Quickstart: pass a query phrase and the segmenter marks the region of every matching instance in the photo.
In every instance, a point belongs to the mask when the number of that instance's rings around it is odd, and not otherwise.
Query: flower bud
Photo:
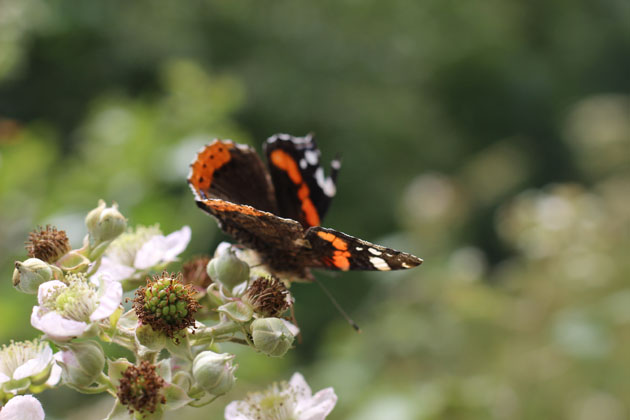
[[[110,241],[114,239],[124,232],[127,226],[127,222],[123,215],[118,210],[118,205],[114,203],[112,207],[106,207],[106,202],[100,199],[98,207],[89,212],[85,220],[86,226],[88,230],[90,245],[93,247],[103,242]]]
[[[153,351],[159,351],[165,346],[166,342],[166,336],[162,333],[153,329],[151,325],[145,324],[140,324],[136,329],[135,333],[137,342]]]
[[[22,262],[16,261],[12,279],[14,287],[19,291],[30,294],[36,294],[40,284],[52,280],[53,274],[51,267],[48,264],[41,260],[36,258],[30,258]]]
[[[289,350],[294,340],[294,335],[285,324],[284,321],[278,318],[260,318],[251,323],[251,330],[254,343],[256,349],[269,356],[276,357],[281,357]]]
[[[227,353],[220,354],[209,351],[204,351],[197,355],[193,362],[192,373],[195,380],[199,386],[208,392],[217,395],[224,394],[230,390],[234,384],[235,380],[234,372],[237,368],[231,364],[235,356]]]
[[[57,362],[62,366],[62,377],[65,382],[72,386],[80,388],[89,386],[98,379],[103,370],[105,363],[105,358],[104,353],[100,345],[96,342],[88,339],[87,341],[75,342],[62,347],[61,361]]]
[[[231,291],[235,286],[248,280],[249,276],[249,265],[245,262],[237,258],[235,254],[231,248],[226,248],[223,252],[208,263],[207,272],[212,281],[220,283]]]

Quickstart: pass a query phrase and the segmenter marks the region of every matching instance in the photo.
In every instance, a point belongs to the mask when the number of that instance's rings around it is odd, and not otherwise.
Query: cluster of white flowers
[[[187,405],[202,406],[231,390],[236,382],[234,354],[213,352],[223,340],[243,344],[268,356],[281,358],[291,347],[300,329],[282,317],[294,301],[283,282],[259,268],[250,272],[249,253],[235,250],[228,244],[221,244],[215,255],[187,262],[180,274],[164,271],[186,248],[191,238],[191,229],[187,226],[165,236],[157,226],[128,228],[126,220],[115,206],[107,207],[103,201],[86,216],[87,233],[82,248],[72,250],[64,232],[50,226],[30,234],[28,249],[30,258],[17,262],[12,281],[17,290],[38,296],[31,315],[31,325],[43,334],[35,341],[14,342],[0,349],[0,414],[0,420],[39,420],[45,418],[42,406],[33,395],[62,384],[87,393],[109,392],[117,397],[108,419],[161,418],[165,411],[175,410]],[[322,420],[329,414],[337,400],[331,387],[313,394],[301,374],[295,374],[289,383],[275,384],[268,390],[229,404],[225,412],[226,420]],[[122,346],[134,354],[136,362],[107,359],[99,340]],[[123,311],[123,293],[136,290],[132,309]],[[54,355],[49,342],[61,350]],[[196,320],[215,320],[214,326]]]

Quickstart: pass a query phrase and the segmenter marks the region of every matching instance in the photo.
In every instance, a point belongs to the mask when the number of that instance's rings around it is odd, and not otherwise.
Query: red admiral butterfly
[[[411,268],[422,264],[422,259],[410,254],[377,245],[319,225],[336,191],[335,181],[341,162],[335,158],[331,163],[331,175],[326,177],[320,163],[320,152],[311,134],[301,138],[279,133],[269,138],[264,145],[268,166],[268,170],[253,148],[230,141],[215,140],[200,151],[191,165],[188,181],[199,207],[216,218],[222,230],[234,237],[241,244],[258,252],[271,270],[305,279],[312,278],[308,268],[320,268],[336,270],[391,270]]]

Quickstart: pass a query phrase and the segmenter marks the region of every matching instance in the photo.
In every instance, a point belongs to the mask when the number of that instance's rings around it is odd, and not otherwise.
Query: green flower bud
[[[98,379],[102,372],[105,364],[105,355],[100,345],[96,342],[88,339],[87,341],[75,342],[62,347],[63,351],[61,357],[62,360],[58,362],[62,368],[62,377],[65,382],[74,387],[81,388],[89,386]]]
[[[125,231],[127,226],[127,222],[123,215],[118,210],[118,205],[114,203],[112,207],[106,207],[106,202],[100,199],[98,207],[90,211],[85,220],[88,231],[90,245],[94,247],[100,243],[113,240]]]
[[[137,327],[135,332],[136,336],[136,341],[140,344],[148,348],[153,351],[160,351],[166,344],[166,337],[162,332],[156,331],[149,325],[145,324],[142,324]]]
[[[248,280],[249,276],[249,265],[245,262],[237,258],[235,254],[231,248],[228,248],[218,256],[214,258],[208,263],[207,272],[212,281],[219,283],[231,291],[235,286]]]
[[[19,291],[30,294],[36,294],[40,284],[52,280],[53,274],[51,267],[48,264],[41,260],[36,258],[30,258],[22,262],[16,261],[12,279],[14,287]]]
[[[293,334],[281,319],[277,318],[263,318],[253,321],[250,328],[256,349],[269,356],[276,357],[281,357],[290,349],[294,339]]]
[[[231,364],[235,356],[227,353],[220,354],[209,351],[205,351],[198,354],[193,361],[192,373],[195,380],[199,386],[211,394],[218,395],[224,394],[230,390],[234,384],[235,380],[234,372],[237,368]]]

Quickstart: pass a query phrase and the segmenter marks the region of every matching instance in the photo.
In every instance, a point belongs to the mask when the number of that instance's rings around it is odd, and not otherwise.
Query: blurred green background
[[[348,273],[319,276],[364,330],[356,335],[315,285],[297,284],[292,288],[304,341],[284,359],[269,359],[248,349],[226,348],[239,354],[238,387],[206,410],[185,410],[185,419],[221,418],[223,407],[232,399],[300,370],[315,389],[333,385],[340,399],[331,420],[522,419],[618,420],[630,417],[630,19],[628,0],[484,1],[343,0],[255,2],[167,1],[0,0],[0,274],[0,344],[37,335],[28,322],[34,298],[17,293],[10,285],[13,260],[26,258],[23,244],[30,229],[47,222],[67,231],[75,248],[84,234],[83,217],[101,198],[116,201],[132,225],[160,223],[164,233],[190,224],[194,236],[185,257],[213,250],[223,236],[212,219],[198,211],[184,181],[195,150],[216,136],[257,146],[276,131],[301,135],[314,130],[326,162],[338,152],[344,157],[338,192],[324,225],[373,241],[412,252],[426,259],[422,267],[398,273]],[[40,395],[50,419],[99,419],[112,401],[67,390],[52,390]]]

